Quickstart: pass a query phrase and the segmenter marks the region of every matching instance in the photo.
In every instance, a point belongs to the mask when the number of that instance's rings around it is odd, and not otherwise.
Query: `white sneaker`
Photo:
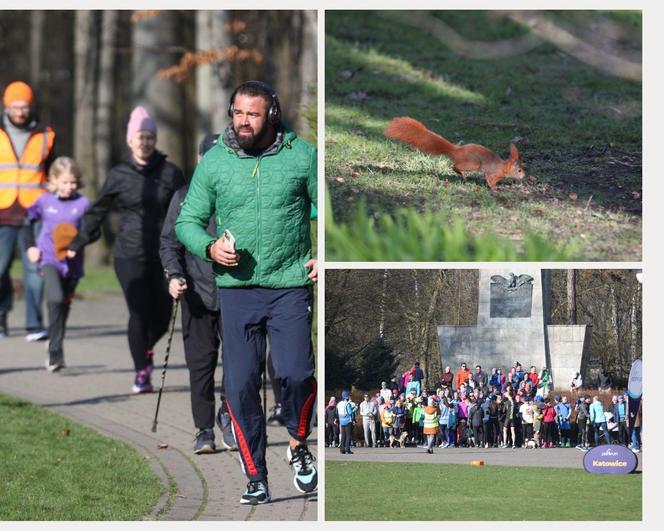
[[[65,362],[63,356],[52,356],[49,354],[46,359],[45,363],[45,367],[47,371],[52,372],[56,372],[61,369],[66,367]]]
[[[298,491],[304,493],[308,493],[317,489],[317,471],[314,462],[314,458],[306,444],[301,444],[292,449],[289,444],[287,448],[287,457],[294,473],[294,484]]]
[[[39,330],[35,330],[28,333],[25,337],[26,342],[35,342],[48,339],[48,331],[44,329]]]

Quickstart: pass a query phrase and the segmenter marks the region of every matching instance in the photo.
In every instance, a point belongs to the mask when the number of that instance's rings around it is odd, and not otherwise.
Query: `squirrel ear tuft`
[[[514,160],[518,160],[519,158],[519,153],[515,145],[513,144],[514,143],[510,144],[510,158]]]

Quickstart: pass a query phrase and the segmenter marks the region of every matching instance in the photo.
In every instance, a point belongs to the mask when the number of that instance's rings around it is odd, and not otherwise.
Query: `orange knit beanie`
[[[33,92],[29,85],[20,81],[16,81],[9,84],[5,89],[3,97],[3,105],[6,107],[17,101],[24,101],[31,105],[33,102]]]

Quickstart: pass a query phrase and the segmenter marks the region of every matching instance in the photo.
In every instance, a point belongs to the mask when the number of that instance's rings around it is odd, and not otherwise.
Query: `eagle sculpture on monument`
[[[526,274],[516,275],[514,273],[510,273],[509,279],[499,275],[494,275],[490,277],[493,283],[507,290],[511,291],[516,290],[522,286],[527,284],[533,281],[535,279],[531,276]]]

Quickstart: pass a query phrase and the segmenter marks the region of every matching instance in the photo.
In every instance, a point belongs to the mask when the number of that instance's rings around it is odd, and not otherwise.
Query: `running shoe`
[[[271,409],[271,413],[267,420],[267,424],[274,424],[276,423],[282,426],[285,426],[285,422],[282,415],[282,407],[280,403],[276,403]]]
[[[0,338],[4,338],[9,336],[9,333],[7,323],[7,318],[5,313],[1,313],[3,314],[0,314]]]
[[[247,488],[241,499],[241,504],[257,505],[267,503],[271,500],[267,481],[263,480],[261,481],[251,481],[247,484]]]
[[[204,454],[215,453],[216,449],[214,432],[212,428],[208,428],[197,431],[199,432],[196,435],[194,449],[194,454]]]
[[[56,372],[65,367],[64,357],[62,353],[56,354],[49,353],[49,355],[46,360],[45,365],[46,369],[50,372]]]
[[[292,449],[289,444],[287,451],[287,457],[294,472],[294,484],[299,492],[308,493],[317,489],[317,471],[314,464],[314,458],[306,444],[301,444]],[[352,453],[349,449],[346,453]]]
[[[216,417],[216,423],[222,434],[222,439],[220,445],[221,449],[225,450],[235,451],[239,449],[232,430],[232,425],[230,415],[227,411],[224,411],[224,404],[223,401]]]
[[[28,342],[35,342],[44,340],[48,339],[48,331],[44,329],[36,329],[34,330],[29,330],[24,339]]]
[[[151,383],[151,377],[150,372],[147,368],[137,371],[134,383],[132,387],[132,393],[135,394],[149,393],[153,392],[153,387]]]

